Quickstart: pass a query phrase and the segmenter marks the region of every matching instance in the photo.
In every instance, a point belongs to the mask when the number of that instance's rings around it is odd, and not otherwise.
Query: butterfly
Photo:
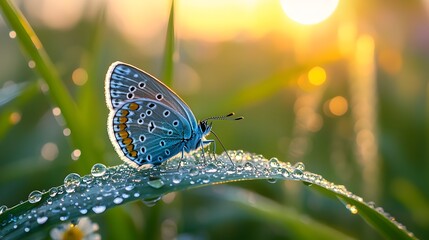
[[[215,141],[204,138],[211,132],[212,124],[207,120],[216,119],[224,119],[233,115],[232,113],[225,116],[208,118],[198,122],[188,105],[172,90],[153,76],[131,65],[120,62],[115,62],[110,67],[106,75],[105,86],[106,103],[110,111],[107,124],[109,137],[116,151],[122,160],[134,167],[149,167],[153,165],[158,165],[179,153],[189,152],[206,146]]]

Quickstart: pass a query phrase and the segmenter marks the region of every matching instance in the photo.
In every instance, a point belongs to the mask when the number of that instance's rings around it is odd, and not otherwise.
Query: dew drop
[[[130,184],[126,186],[125,185],[125,189],[126,191],[130,191],[134,189],[135,188],[134,184]]]
[[[189,175],[193,177],[198,175],[199,174],[199,170],[195,167],[192,167],[189,171]]]
[[[0,205],[0,214],[5,213],[3,212],[7,211],[7,209],[8,209],[6,205],[2,205],[1,207]]]
[[[60,221],[67,221],[68,220],[70,216],[69,212],[62,212],[60,215]]]
[[[246,162],[244,165],[244,170],[248,172],[250,172],[254,170],[254,167],[252,163],[250,162]]]
[[[112,201],[116,204],[119,204],[123,202],[123,198],[119,197],[117,197]]]
[[[244,172],[243,171],[244,167],[241,165],[237,165],[236,168],[236,173],[240,175]]]
[[[293,176],[294,177],[300,179],[302,178],[303,174],[303,172],[299,169],[295,169],[292,174]]]
[[[201,176],[203,177],[201,178],[203,183],[206,184],[210,182],[210,177],[207,175],[203,175],[205,176]]]
[[[25,227],[24,230],[25,232],[29,232],[30,230],[30,228],[29,227]]]
[[[280,171],[280,173],[283,177],[288,178],[290,175],[289,171],[285,168],[281,168]]]
[[[305,166],[304,163],[300,162],[298,162],[293,166],[296,170],[297,169],[301,171],[304,171],[305,170]]]
[[[38,191],[39,190],[35,190],[31,192],[28,197],[28,201],[31,203],[36,203],[40,201],[42,197],[42,192]]]
[[[66,192],[70,193],[75,191],[75,188],[79,186],[80,184],[81,179],[79,174],[75,173],[71,173],[65,177],[64,182],[64,187],[66,191]]]
[[[173,176],[172,179],[172,180],[174,184],[178,184],[182,181],[183,177],[183,175],[181,174],[177,174]]]
[[[87,184],[90,184],[93,180],[94,179],[92,175],[85,175],[84,177],[83,175],[82,181]]]
[[[269,162],[269,166],[272,168],[278,168],[280,166],[279,162],[277,158],[274,157],[270,159]]]
[[[107,169],[105,165],[100,163],[96,163],[96,165],[95,163],[91,169],[91,172],[92,176],[97,177],[103,176],[106,172]]]
[[[79,212],[84,215],[87,214],[88,210],[89,209],[82,208],[84,209],[80,209]]]
[[[142,201],[146,206],[151,207],[155,206],[157,202],[161,199],[161,196],[158,197],[145,199],[142,199]]]
[[[277,179],[271,178],[270,177],[267,181],[270,183],[276,183],[277,181]]]
[[[55,187],[51,187],[53,188],[50,188],[49,192],[49,196],[54,197],[57,195],[58,191],[59,190]]]
[[[36,219],[38,224],[44,224],[48,219],[48,217],[46,216],[39,216],[41,217],[37,217],[37,219]]]
[[[98,205],[100,206],[96,206],[92,207],[92,210],[96,213],[98,214],[104,212],[106,210],[106,206],[102,205]]]
[[[164,181],[163,183],[162,179],[158,178],[153,178],[155,179],[150,179],[152,180],[148,181],[148,185],[154,188],[158,189],[164,186]]]
[[[206,172],[209,173],[214,173],[218,171],[218,170],[215,164],[213,163],[209,163],[206,167]]]

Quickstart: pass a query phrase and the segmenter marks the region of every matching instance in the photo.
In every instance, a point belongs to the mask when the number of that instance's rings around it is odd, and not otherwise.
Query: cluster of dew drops
[[[147,170],[140,170],[124,165],[108,168],[104,164],[97,163],[92,167],[90,175],[81,176],[76,173],[71,173],[65,177],[63,186],[50,188],[45,194],[37,190],[30,193],[28,199],[29,203],[41,205],[20,216],[11,216],[2,222],[0,226],[12,225],[14,229],[19,228],[18,223],[24,224],[24,231],[30,231],[32,220],[37,224],[45,224],[50,217],[59,217],[60,222],[75,219],[92,211],[97,214],[105,211],[108,207],[120,204],[127,200],[141,199],[147,206],[153,206],[162,196],[146,196],[144,192],[148,191],[148,187],[154,189],[159,189],[167,185],[172,188],[181,184],[185,187],[190,186],[221,182],[230,180],[251,179],[268,179],[268,183],[274,183],[279,179],[299,180],[307,185],[316,184],[335,192],[344,195],[357,201],[363,202],[362,198],[351,193],[343,185],[336,185],[326,180],[322,176],[306,171],[303,163],[299,162],[292,166],[289,162],[281,162],[274,158],[268,160],[259,155],[239,151],[229,151],[213,158],[201,161],[202,157],[197,153],[184,159],[179,158],[171,159],[168,164],[163,164]],[[401,229],[406,230],[405,226],[399,223],[381,208],[375,206],[372,202],[367,205],[387,217]],[[355,214],[359,211],[355,206],[346,204],[351,213]],[[4,204],[0,209],[0,215],[6,213],[8,209]],[[234,164],[230,163],[232,158]],[[179,169],[177,164],[181,164]]]

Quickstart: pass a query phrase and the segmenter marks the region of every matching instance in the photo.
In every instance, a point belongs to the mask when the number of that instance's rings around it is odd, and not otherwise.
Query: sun
[[[310,25],[319,23],[328,18],[335,10],[338,4],[339,0],[280,0],[284,11],[288,17],[297,22],[306,25]]]

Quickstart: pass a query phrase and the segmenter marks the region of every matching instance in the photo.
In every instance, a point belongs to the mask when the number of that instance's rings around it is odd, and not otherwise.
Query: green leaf
[[[408,232],[405,227],[374,206],[366,203],[359,197],[348,191],[344,186],[331,183],[319,175],[306,171],[303,163],[298,163],[293,166],[289,163],[280,162],[274,158],[268,160],[259,155],[247,153],[240,151],[229,151],[228,155],[224,153],[213,159],[204,158],[198,153],[187,155],[183,159],[176,157],[161,165],[143,170],[136,169],[125,165],[121,165],[104,169],[102,165],[98,165],[98,171],[93,171],[93,175],[88,175],[81,177],[73,173],[66,177],[64,186],[55,187],[40,195],[40,199],[33,198],[31,203],[27,201],[3,212],[0,216],[0,223],[2,227],[0,231],[0,237],[11,239],[19,239],[65,221],[73,220],[85,215],[99,214],[118,205],[137,200],[141,200],[149,206],[154,205],[164,195],[171,192],[180,191],[206,186],[237,181],[264,179],[272,181],[277,180],[287,180],[300,181],[313,186],[331,196],[336,197],[347,203],[350,209],[357,209],[358,212],[352,211],[367,220],[375,229],[388,238],[403,239],[413,239],[412,233]],[[275,215],[287,224],[293,224],[293,219],[287,217],[291,212],[279,206],[273,205],[266,200],[260,200],[253,203],[258,211]],[[327,231],[327,226],[316,225],[312,229],[314,236],[341,238],[345,235],[333,230]],[[246,199],[238,191],[236,195],[230,195],[230,201],[245,203]],[[304,236],[302,232],[300,227],[295,234],[299,236]]]

